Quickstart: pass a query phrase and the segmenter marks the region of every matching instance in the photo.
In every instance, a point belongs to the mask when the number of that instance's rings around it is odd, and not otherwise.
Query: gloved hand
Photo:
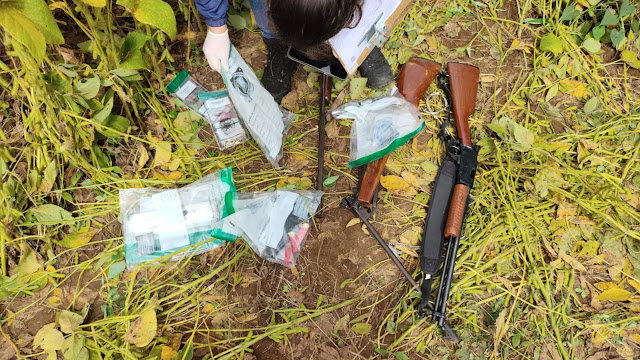
[[[214,33],[211,28],[208,31],[203,47],[203,51],[211,68],[221,73],[221,67],[228,72],[229,68],[230,38],[225,24],[224,28],[224,32],[218,33]]]

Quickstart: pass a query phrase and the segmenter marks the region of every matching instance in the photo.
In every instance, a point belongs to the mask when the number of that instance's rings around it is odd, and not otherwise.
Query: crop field
[[[321,359],[495,359],[570,360],[639,359],[640,351],[640,5],[628,0],[472,0],[415,1],[382,50],[398,76],[403,64],[416,55],[444,64],[451,61],[473,64],[481,69],[476,110],[470,119],[471,139],[480,146],[479,164],[449,301],[448,320],[462,340],[452,344],[428,317],[417,316],[420,288],[412,288],[366,229],[339,203],[357,185],[358,171],[348,167],[351,120],[327,119],[323,216],[314,220],[294,270],[261,259],[242,239],[207,253],[170,261],[126,267],[118,194],[120,189],[148,187],[162,189],[178,188],[230,166],[238,191],[269,191],[275,189],[313,189],[316,179],[320,75],[300,67],[282,106],[298,115],[285,139],[282,169],[276,171],[253,140],[227,151],[219,151],[209,124],[165,91],[165,87],[183,68],[210,91],[224,88],[221,76],[210,69],[201,50],[207,28],[191,0],[0,0],[0,359]],[[423,99],[420,106],[426,125],[419,135],[393,153],[385,169],[376,213],[372,222],[417,280],[421,277],[418,253],[434,179],[445,150],[437,135],[445,113],[429,114]],[[261,77],[267,51],[246,3],[230,0],[229,24],[232,44]],[[367,80],[358,76],[333,83],[332,106],[383,94],[364,87]],[[442,110],[443,102],[434,96],[429,107]]]

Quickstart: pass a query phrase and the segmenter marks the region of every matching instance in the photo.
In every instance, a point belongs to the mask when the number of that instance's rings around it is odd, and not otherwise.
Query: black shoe
[[[360,72],[362,76],[367,78],[367,87],[374,89],[384,88],[392,82],[393,76],[391,68],[388,62],[379,48],[375,47],[359,67]]]
[[[280,103],[283,97],[291,91],[291,80],[297,68],[297,63],[287,57],[288,46],[287,46],[277,39],[267,39],[263,39],[267,49],[267,61],[261,81],[264,86],[274,98],[277,103]]]

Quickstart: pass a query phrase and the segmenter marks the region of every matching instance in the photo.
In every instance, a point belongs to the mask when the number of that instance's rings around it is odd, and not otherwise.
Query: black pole
[[[442,268],[441,277],[436,298],[434,304],[434,315],[432,319],[432,323],[436,323],[438,321],[438,317],[442,314],[439,313],[440,311],[444,289],[446,281],[446,275],[448,272],[448,268],[451,267],[451,257],[452,243],[448,240],[447,246],[447,250],[446,250],[444,262]]]
[[[325,136],[326,108],[327,99],[326,96],[326,89],[328,81],[330,81],[329,76],[323,73],[321,76],[320,87],[320,111],[318,125],[318,160],[317,179],[316,190],[323,190],[323,176],[324,158]],[[320,204],[318,212],[315,214],[319,217],[322,217],[322,204]]]
[[[450,291],[454,269],[455,261],[451,261],[451,265],[447,268],[443,270],[443,275],[445,270],[447,271],[446,275],[446,279],[445,283],[443,296],[441,301],[440,308],[436,307],[436,311],[440,312],[441,316],[438,317],[438,325],[441,326],[443,325],[446,314],[446,307],[448,298]],[[459,236],[454,238],[452,237],[449,239],[450,247],[452,247],[452,259],[455,259],[457,252],[460,238]]]
[[[370,232],[383,248],[388,255],[394,263],[399,269],[403,275],[410,283],[413,287],[417,287],[418,284],[400,261],[398,257],[393,252],[388,245],[380,235],[373,227],[371,223],[368,220],[361,217],[361,219],[370,231]]]

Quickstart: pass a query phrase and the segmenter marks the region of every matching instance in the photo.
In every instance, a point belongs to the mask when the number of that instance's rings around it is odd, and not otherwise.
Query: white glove
[[[221,66],[225,71],[229,72],[230,38],[229,40],[228,30],[223,33],[218,34],[208,30],[206,38],[203,47],[203,51],[211,68],[221,73]]]

